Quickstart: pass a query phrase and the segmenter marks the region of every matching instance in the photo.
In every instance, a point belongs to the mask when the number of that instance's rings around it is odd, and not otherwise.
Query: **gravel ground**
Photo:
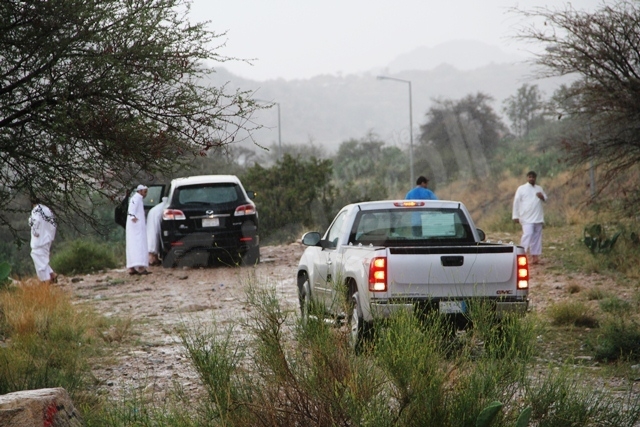
[[[194,322],[211,324],[211,320],[224,327],[236,324],[247,315],[246,283],[274,286],[285,307],[296,310],[298,305],[295,278],[299,259],[305,247],[298,243],[279,246],[268,246],[261,248],[261,263],[253,267],[218,267],[195,269],[150,267],[152,274],[145,276],[130,276],[124,268],[81,277],[59,278],[60,285],[72,294],[77,304],[88,304],[103,315],[131,321],[131,336],[112,357],[95,365],[93,372],[98,383],[99,392],[116,397],[127,391],[142,391],[146,393],[163,394],[178,384],[186,393],[198,393],[199,381],[187,358],[176,331],[177,327]],[[613,292],[616,284],[600,276],[574,275],[569,277],[561,275],[549,268],[553,263],[553,247],[546,252],[544,265],[532,266],[531,309],[542,313],[553,302],[578,297],[568,291],[569,285],[578,285],[582,293],[595,284]],[[491,239],[508,242],[516,237],[504,234]],[[624,298],[628,290],[620,289],[618,296]]]

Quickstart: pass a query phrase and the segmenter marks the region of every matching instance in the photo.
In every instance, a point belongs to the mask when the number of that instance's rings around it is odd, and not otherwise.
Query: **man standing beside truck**
[[[521,240],[521,244],[531,257],[531,264],[539,264],[542,250],[542,230],[544,222],[543,202],[547,202],[547,196],[540,185],[536,184],[537,175],[535,171],[529,171],[527,174],[528,183],[521,185],[517,190],[514,198],[513,205],[512,219],[516,223],[521,224],[523,232]]]

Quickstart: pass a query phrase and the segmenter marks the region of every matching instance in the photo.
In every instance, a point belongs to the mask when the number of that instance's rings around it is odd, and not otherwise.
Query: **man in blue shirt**
[[[432,191],[427,188],[428,180],[425,176],[419,176],[416,182],[416,187],[412,189],[406,194],[405,199],[410,200],[439,200],[436,196]]]
[[[405,199],[410,200],[438,200],[435,194],[427,188],[428,180],[425,176],[419,176],[416,182],[416,187],[412,189],[406,194]],[[416,212],[412,214],[412,232],[414,237],[422,237],[422,220],[420,212]]]

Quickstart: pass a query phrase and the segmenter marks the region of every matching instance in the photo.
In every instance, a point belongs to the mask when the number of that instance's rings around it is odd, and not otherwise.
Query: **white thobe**
[[[158,254],[160,250],[160,242],[159,238],[162,216],[166,203],[167,197],[163,197],[161,202],[149,210],[147,217],[147,241],[149,253]]]
[[[547,200],[547,196],[539,185],[532,185],[527,183],[520,186],[517,190],[514,199],[512,217],[514,219],[519,219],[523,232],[520,245],[524,247],[531,255],[539,256],[542,252],[542,229],[544,221],[543,202]],[[537,195],[538,192],[542,193],[544,200],[541,200]]]
[[[513,204],[512,219],[519,219],[520,223],[530,224],[539,223],[544,223],[543,200],[537,197],[536,193],[541,192],[546,202],[547,196],[540,185],[532,185],[527,183],[518,187],[514,199]]]
[[[131,197],[129,202],[126,229],[126,268],[148,267],[149,263],[148,256],[145,215],[142,195],[137,192]],[[137,221],[132,221],[135,217]]]
[[[31,239],[30,243],[31,249],[31,256],[33,260],[36,272],[39,280],[44,281],[51,280],[51,274],[55,271],[49,266],[50,258],[50,249],[55,237],[57,226],[55,217],[52,211],[46,205],[38,204],[32,209],[29,221],[31,229]]]

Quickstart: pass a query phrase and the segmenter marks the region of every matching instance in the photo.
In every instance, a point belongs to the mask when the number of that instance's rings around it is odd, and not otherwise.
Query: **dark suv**
[[[175,179],[171,182],[161,224],[161,251],[160,255],[164,267],[173,267],[182,259],[187,257],[191,259],[191,264],[208,264],[213,261],[222,260],[238,261],[246,265],[251,265],[259,262],[260,258],[258,225],[258,213],[255,205],[251,200],[255,193],[245,191],[239,179],[232,175],[204,175]]]

